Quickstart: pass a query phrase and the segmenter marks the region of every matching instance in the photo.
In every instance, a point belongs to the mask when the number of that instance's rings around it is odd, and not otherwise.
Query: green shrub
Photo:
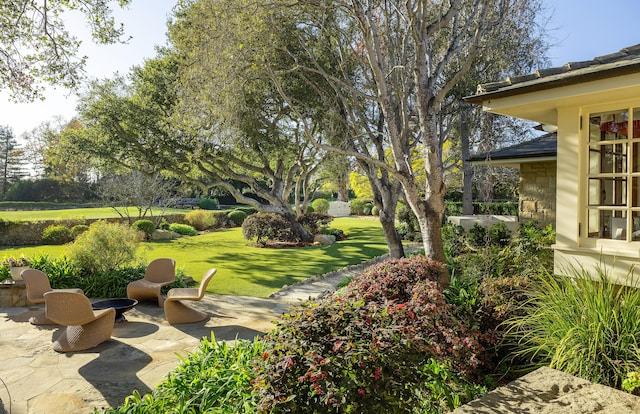
[[[219,203],[218,199],[214,198],[202,198],[199,203],[199,208],[205,210],[214,210],[218,209]]]
[[[415,233],[419,233],[419,224],[415,215],[409,206],[399,203],[397,209],[397,218],[400,223],[406,224],[408,233],[411,234]]]
[[[324,213],[315,212],[311,213],[305,214],[297,218],[297,220],[310,234],[314,235],[320,233],[322,229],[326,227],[334,218]]]
[[[544,365],[603,385],[620,388],[628,372],[640,370],[640,355],[637,338],[640,331],[640,290],[613,284],[606,268],[599,266],[594,275],[584,268],[572,267],[564,270],[565,276],[543,275],[530,290],[530,299],[526,304],[526,314],[507,321],[510,337],[517,348],[516,356],[532,362],[535,366]]]
[[[379,216],[379,210],[377,206],[373,205],[373,207],[371,209],[371,214],[375,216]]]
[[[52,288],[60,289],[71,288],[82,288],[84,281],[82,276],[83,272],[74,262],[65,255],[58,257],[54,257],[44,254],[42,254],[31,259],[31,267],[40,270],[46,274],[49,278]]]
[[[489,203],[481,202],[473,202],[473,214],[507,215],[518,216],[518,201],[513,202],[493,202]],[[445,216],[447,217],[463,215],[463,202],[446,201],[445,206]]]
[[[71,233],[71,237],[75,240],[79,235],[83,233],[89,229],[89,225],[79,224],[73,226],[70,231]]]
[[[320,233],[334,236],[336,241],[340,241],[346,239],[347,236],[345,234],[343,230],[329,227],[324,227],[320,229]]]
[[[248,240],[256,239],[256,243],[264,245],[268,241],[281,241],[283,242],[294,241],[295,237],[290,222],[281,215],[274,213],[256,213],[246,218],[242,226],[242,233],[244,238]]]
[[[86,273],[73,261],[66,256],[54,257],[46,255],[40,255],[32,259],[31,267],[43,271],[49,278],[52,288],[81,288],[86,296],[97,298],[121,298],[127,296],[126,287],[132,281],[143,278],[146,270],[146,264],[135,264],[128,266],[122,266],[117,269],[90,274]],[[173,284],[163,287],[163,293],[174,287],[188,287],[186,276],[182,270],[177,270],[176,275],[176,280]]]
[[[236,210],[242,211],[247,214],[247,216],[257,213],[258,211],[255,207],[243,205],[240,205],[233,209]]]
[[[196,229],[190,225],[178,223],[173,223],[169,226],[169,230],[182,235],[186,235],[190,236],[197,235],[198,233]]]
[[[522,223],[518,232],[510,238],[507,246],[503,247],[508,230],[501,231],[494,234],[493,241],[490,232],[480,225],[475,225],[463,238],[461,229],[447,225],[443,226],[443,239],[447,261],[451,272],[456,272],[463,278],[481,279],[486,278],[499,278],[522,275],[533,276],[553,268],[553,252],[550,246],[555,240],[555,232],[551,224],[540,230],[534,222]]]
[[[365,210],[367,205],[371,206],[371,200],[361,198],[358,198],[354,199],[349,202],[350,206],[351,214],[354,215],[366,215]]]
[[[217,343],[212,332],[211,341],[204,337],[196,350],[185,357],[177,368],[169,373],[165,379],[151,393],[141,397],[137,391],[126,399],[122,405],[113,409],[106,409],[101,413],[110,414],[185,413],[232,413],[247,414],[257,412],[252,396],[256,371],[253,363],[263,355],[263,347],[259,338],[253,341],[239,340],[231,347],[224,342]]]
[[[223,211],[217,211],[215,212],[211,212],[212,218],[213,218],[213,222],[212,227],[215,228],[223,228],[232,227],[235,225],[228,217],[228,213]]]
[[[493,223],[487,227],[476,222],[467,234],[467,240],[470,245],[474,247],[481,247],[490,245],[492,246],[505,247],[511,242],[512,236],[511,232],[504,222],[500,222],[496,223]]]
[[[160,224],[158,226],[159,229],[165,230],[169,230],[170,224],[166,219],[166,218],[163,217],[161,220]]]
[[[458,256],[465,250],[465,229],[461,226],[452,224],[447,222],[442,227],[442,235],[445,253],[449,261]]]
[[[78,266],[89,274],[94,274],[114,270],[133,261],[136,257],[136,250],[141,240],[140,233],[128,226],[107,222],[100,220],[90,225],[89,230],[79,235],[75,242],[67,246],[67,252],[71,260]]]
[[[476,247],[482,247],[489,244],[489,240],[486,227],[483,226],[477,223],[474,223],[473,227],[468,230],[466,237],[467,241],[471,246]]]
[[[430,261],[422,255],[407,259],[389,260],[370,268],[353,279],[338,296],[327,296],[312,302],[306,302],[285,314],[274,330],[265,336],[265,354],[261,372],[256,382],[261,397],[259,409],[269,412],[289,412],[303,406],[307,412],[415,412],[414,408],[451,404],[450,410],[468,398],[462,395],[460,384],[468,384],[468,376],[473,376],[485,352],[479,341],[480,332],[469,328],[455,317],[453,310],[434,281],[442,270],[441,265]]]
[[[323,214],[327,214],[329,209],[330,204],[329,201],[323,198],[319,198],[312,201],[311,206],[315,212]]]
[[[67,226],[61,225],[49,225],[43,232],[42,236],[42,240],[44,244],[55,245],[61,245],[69,242],[73,240],[72,236],[71,231]]]
[[[228,219],[232,222],[237,226],[241,226],[248,215],[243,210],[237,209],[232,211],[227,214]]]
[[[136,230],[144,233],[147,240],[149,240],[155,229],[155,224],[150,220],[143,219],[135,221],[131,226],[131,227]]]
[[[215,222],[214,216],[211,211],[203,210],[194,210],[185,214],[184,219],[186,223],[192,226],[196,229],[200,231],[208,229],[214,226]]]

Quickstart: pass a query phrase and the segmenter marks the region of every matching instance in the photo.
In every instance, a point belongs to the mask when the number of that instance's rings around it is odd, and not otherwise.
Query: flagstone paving
[[[215,336],[215,340],[232,342],[237,339],[251,339],[270,330],[274,322],[294,303],[334,290],[337,283],[380,259],[357,266],[353,266],[285,288],[268,299],[249,297],[206,295],[202,301],[189,304],[209,313],[210,318],[203,322],[170,326],[166,321],[163,310],[151,302],[139,304],[125,314],[127,321],[115,324],[112,338],[95,348],[83,352],[57,353],[52,348],[52,339],[58,335],[62,328],[56,325],[31,325],[28,321],[43,305],[28,307],[0,307],[0,414],[4,411],[12,414],[89,413],[95,408],[120,406],[135,389],[142,395],[149,392],[172,370],[179,364],[180,358],[198,347],[201,338]]]

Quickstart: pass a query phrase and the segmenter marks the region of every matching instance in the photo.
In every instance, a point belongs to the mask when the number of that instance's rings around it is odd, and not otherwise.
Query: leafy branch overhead
[[[84,76],[83,72],[87,57],[78,56],[81,40],[72,34],[65,20],[73,13],[81,13],[90,29],[94,41],[100,44],[109,44],[123,41],[122,37],[124,33],[122,25],[117,25],[112,15],[110,3],[116,3],[120,8],[128,5],[130,0],[107,1],[99,0],[72,0],[60,2],[54,1],[13,0],[0,2],[0,80],[0,90],[8,90],[14,100],[30,101],[40,97],[46,84],[57,85],[72,89],[77,88]]]

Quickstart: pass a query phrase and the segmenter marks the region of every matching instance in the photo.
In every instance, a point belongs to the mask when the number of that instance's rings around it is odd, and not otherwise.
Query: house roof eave
[[[552,161],[557,161],[557,156],[546,156],[544,157],[514,158],[496,159],[492,159],[476,160],[474,159],[470,160],[472,165],[483,166],[503,167],[516,168],[520,168],[520,164],[533,163]]]
[[[623,49],[619,52],[595,58],[593,61],[571,62],[559,67],[538,70],[532,74],[507,78],[503,81],[484,84],[479,85],[476,94],[463,98],[466,102],[481,104],[487,100],[521,95],[544,90],[632,74],[640,72],[640,44]]]

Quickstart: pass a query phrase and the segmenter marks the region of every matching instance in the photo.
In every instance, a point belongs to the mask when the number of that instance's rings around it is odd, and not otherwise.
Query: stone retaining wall
[[[35,304],[28,300],[26,294],[26,288],[23,281],[14,281],[10,279],[0,282],[0,307],[16,307],[31,306]]]
[[[42,245],[42,235],[44,230],[51,225],[64,225],[68,227],[72,227],[79,224],[89,225],[100,219],[72,219],[64,220],[59,219],[55,220],[29,221],[0,221],[0,245],[5,246],[17,246]],[[180,223],[184,223],[184,214],[163,215],[167,222],[172,223],[176,222]],[[130,223],[127,219],[115,218],[110,218],[105,221],[112,222]]]

